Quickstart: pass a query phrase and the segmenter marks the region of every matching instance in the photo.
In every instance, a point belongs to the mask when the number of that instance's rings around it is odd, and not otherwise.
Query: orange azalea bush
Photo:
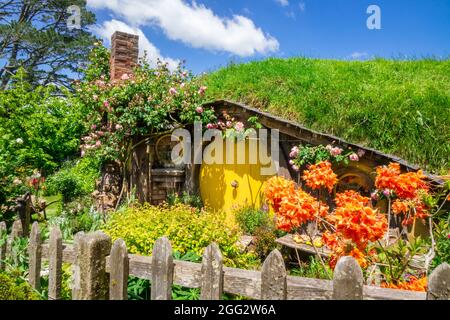
[[[322,161],[318,163],[310,165],[307,170],[304,170],[302,178],[305,180],[306,185],[312,189],[316,189],[327,188],[330,193],[337,182],[337,175],[333,171],[331,167],[331,163],[328,161]]]
[[[428,217],[428,209],[422,200],[423,196],[427,195],[429,188],[429,186],[425,180],[426,178],[422,171],[403,173],[402,175],[399,163],[391,163],[387,166],[382,166],[377,168],[377,177],[376,175],[375,185],[378,190],[382,190],[382,194],[388,197],[394,196],[397,197],[392,204],[392,210],[394,214],[402,214],[404,218],[402,222],[405,225],[413,223],[414,219],[419,218],[423,219]]]
[[[427,277],[424,277],[418,278],[414,276],[410,276],[409,281],[402,281],[395,283],[388,283],[384,282],[380,285],[385,288],[399,289],[404,290],[421,291],[425,292],[427,288]]]
[[[293,193],[295,189],[295,185],[294,181],[285,178],[280,176],[274,176],[267,181],[265,186],[264,193],[268,204],[272,206],[276,213],[279,209],[281,201],[286,195]]]

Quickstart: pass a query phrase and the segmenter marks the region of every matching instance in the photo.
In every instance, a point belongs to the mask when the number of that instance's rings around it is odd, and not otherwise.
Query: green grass
[[[225,99],[238,101],[300,123],[312,129],[336,135],[351,142],[371,147],[384,152],[396,155],[431,172],[443,173],[450,168],[450,60],[391,61],[379,59],[365,62],[292,58],[290,59],[270,59],[238,65],[232,65],[207,75],[205,79],[210,99]]]
[[[56,202],[47,207],[46,210],[47,218],[54,217],[59,213],[61,203],[60,202]],[[54,195],[52,196],[45,196],[43,197],[48,204],[57,200],[61,200],[61,195]]]

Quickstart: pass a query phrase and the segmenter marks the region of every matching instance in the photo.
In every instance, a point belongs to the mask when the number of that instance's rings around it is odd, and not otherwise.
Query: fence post
[[[363,274],[361,269],[357,261],[353,257],[349,256],[344,257],[340,258],[338,262],[334,271],[333,284],[333,294],[332,298],[336,300],[363,300]]]
[[[205,249],[202,260],[201,275],[202,273],[200,300],[220,300],[222,295],[223,289],[223,259],[219,248],[216,243],[212,243]]]
[[[1,223],[0,221],[0,271],[3,271],[5,268],[5,263],[7,248],[7,231],[6,224],[3,220]]]
[[[40,282],[41,260],[42,253],[41,240],[41,236],[39,228],[38,222],[34,222],[31,229],[29,244],[28,248],[29,258],[29,270],[28,281],[31,286],[36,290],[40,290]]]
[[[109,263],[110,267],[110,282],[109,286],[110,294],[110,300],[127,300],[128,296],[127,290],[129,271],[129,261],[127,249],[124,239],[117,239],[114,243],[111,250]]]
[[[77,234],[76,241],[76,256],[74,281],[74,285],[72,289],[72,296],[73,300],[105,300],[108,298],[109,280],[106,271],[106,256],[109,255],[111,247],[111,238],[99,230],[95,232],[86,234]]]
[[[427,300],[450,300],[450,265],[446,263],[442,263],[433,271],[429,277],[427,287]]]
[[[151,300],[171,300],[172,287],[173,281],[173,271],[174,267],[172,253],[172,248],[170,242],[165,236],[161,238],[157,239],[154,245],[152,255],[152,269],[151,292]]]
[[[20,238],[24,235],[23,234],[22,224],[21,220],[15,220],[12,226],[12,228],[10,236],[7,250],[7,254],[11,256],[12,256],[14,263],[18,264],[18,256],[12,252],[13,246],[15,239]]]
[[[287,275],[285,266],[283,258],[280,252],[276,249],[274,249],[265,260],[262,267],[261,278],[261,299],[266,300],[286,300],[287,296]]]
[[[51,229],[50,233],[49,246],[49,252],[48,256],[49,260],[49,269],[48,292],[48,300],[57,300],[61,298],[62,266],[62,255],[63,251],[62,240],[62,235],[59,227],[56,226]]]

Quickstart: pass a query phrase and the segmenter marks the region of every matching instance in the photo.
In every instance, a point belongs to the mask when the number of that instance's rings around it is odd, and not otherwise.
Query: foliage
[[[277,245],[275,241],[276,240],[276,236],[274,232],[274,226],[268,225],[263,225],[256,228],[254,233],[255,239],[254,238],[255,251],[258,256],[262,261],[269,255],[271,251],[275,249]]]
[[[269,217],[268,212],[258,209],[251,207],[243,207],[238,209],[235,213],[235,218],[241,229],[247,234],[254,235],[257,228],[269,224]]]
[[[69,161],[63,164],[61,169],[59,171],[47,178],[46,183],[46,195],[52,195],[61,194],[63,203],[67,203],[80,196],[89,195],[95,190],[95,181],[100,177],[100,164],[97,158],[89,157],[85,157],[74,161]]]
[[[445,262],[450,264],[450,231],[449,222],[443,219],[442,218],[437,224],[434,230],[434,235],[436,243],[436,249],[435,256],[432,262],[432,269]]]
[[[63,263],[62,267],[61,282],[61,300],[72,300],[72,295],[71,284],[72,280],[71,277],[72,273],[71,268],[73,267],[69,264]],[[41,278],[41,282],[40,295],[42,300],[48,300],[48,275],[42,275]]]
[[[40,298],[39,296],[26,281],[20,278],[15,277],[6,273],[0,273],[0,300],[39,300]]]
[[[11,246],[11,253],[5,260],[6,270],[11,276],[19,278],[25,279],[28,272],[29,266],[28,249],[28,245],[29,241],[28,238],[24,238],[18,237],[20,238],[15,238]],[[5,237],[3,241],[6,241],[6,237]]]
[[[124,238],[130,253],[151,255],[155,240],[163,236],[167,236],[171,242],[173,250],[183,255],[191,251],[200,256],[208,245],[214,241],[218,244],[224,257],[224,263],[229,266],[248,267],[256,263],[254,255],[246,253],[241,253],[236,243],[240,234],[236,230],[224,224],[225,218],[225,213],[214,213],[197,210],[188,206],[179,204],[173,206],[163,205],[158,207],[147,205],[132,207],[120,212],[113,213],[103,230],[113,238],[111,239]]]
[[[79,140],[84,129],[82,124],[83,112],[72,100],[69,92],[65,92],[65,97],[59,97],[55,95],[57,91],[55,87],[51,85],[45,87],[39,86],[33,89],[30,84],[21,80],[24,76],[23,71],[19,71],[15,78],[17,81],[7,90],[0,91],[0,204],[4,204],[9,199],[30,190],[28,182],[36,169],[43,178],[53,172],[64,160],[77,155],[79,148]]]
[[[151,294],[151,285],[149,280],[137,278],[138,277],[129,276],[128,279],[128,299],[131,300],[150,300]]]
[[[207,95],[209,99],[229,99],[246,103],[252,106],[300,123],[311,129],[328,133],[390,154],[394,154],[415,164],[428,171],[448,171],[450,162],[450,147],[448,143],[450,136],[450,60],[434,60],[430,59],[407,61],[377,59],[369,61],[342,61],[301,58],[279,59],[272,58],[238,65],[233,64],[205,76],[205,83],[208,88]]]
[[[313,256],[309,256],[309,262],[303,262],[297,267],[290,270],[291,274],[295,276],[320,279],[329,279],[329,274],[332,274],[332,270],[327,266],[325,271],[323,266],[318,259]]]
[[[184,191],[183,191],[181,195],[175,194],[177,193],[169,194],[167,197],[167,202],[169,206],[171,206],[179,204],[184,204],[200,210],[203,206],[202,200],[200,196],[199,195],[189,194],[188,192]]]
[[[377,258],[381,272],[385,277],[385,282],[396,285],[402,283],[406,274],[415,274],[415,271],[408,266],[415,255],[424,254],[427,249],[426,242],[419,237],[408,241],[400,239],[394,244],[384,247],[378,246],[374,248],[378,251]]]
[[[0,59],[4,67],[0,68],[0,89],[4,90],[13,80],[11,74],[15,75],[19,68],[24,68],[27,72],[27,81],[34,85],[54,83],[58,85],[70,86],[70,82],[77,73],[81,63],[85,62],[90,47],[95,39],[89,28],[95,21],[95,14],[86,10],[86,0],[12,0],[10,1],[2,1],[1,12],[2,18],[0,22]],[[80,9],[80,28],[69,28],[68,23],[71,14],[67,9],[72,5],[77,5]]]

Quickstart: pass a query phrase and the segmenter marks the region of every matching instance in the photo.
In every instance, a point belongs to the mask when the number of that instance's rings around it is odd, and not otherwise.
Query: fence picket
[[[222,255],[218,246],[216,243],[211,243],[205,250],[202,260],[202,266],[201,271],[202,275],[201,286],[201,291],[200,300],[220,300],[223,292],[223,260]]]
[[[127,249],[124,239],[117,239],[114,243],[111,250],[110,257],[110,300],[127,300],[128,296],[127,291],[128,286],[129,266],[129,261]]]
[[[364,280],[362,271],[358,263],[354,258],[349,256],[344,257],[340,258],[336,265],[334,272],[333,283],[333,294],[332,298],[336,300],[363,300],[363,284]]]
[[[266,300],[285,300],[287,297],[287,275],[285,266],[283,258],[280,252],[276,249],[274,249],[265,260],[263,264],[261,275],[261,299]]]
[[[51,300],[58,300],[61,298],[62,274],[63,248],[62,239],[62,235],[59,227],[56,226],[51,229],[50,233],[49,246],[49,255],[48,253],[49,262],[48,299]]]
[[[32,226],[30,236],[28,248],[29,258],[29,270],[28,281],[31,286],[36,290],[40,290],[40,282],[41,260],[42,251],[41,242],[41,236],[39,228],[38,222],[34,222]]]
[[[0,221],[0,271],[3,271],[5,268],[5,262],[7,250],[7,231],[6,224],[3,220],[1,223]]]
[[[172,253],[172,248],[170,242],[165,236],[161,238],[157,239],[154,245],[152,255],[152,269],[151,292],[151,300],[171,300],[171,296],[173,280],[174,267]]]
[[[450,265],[446,263],[442,263],[435,269],[429,277],[428,282],[427,300],[450,300]]]

